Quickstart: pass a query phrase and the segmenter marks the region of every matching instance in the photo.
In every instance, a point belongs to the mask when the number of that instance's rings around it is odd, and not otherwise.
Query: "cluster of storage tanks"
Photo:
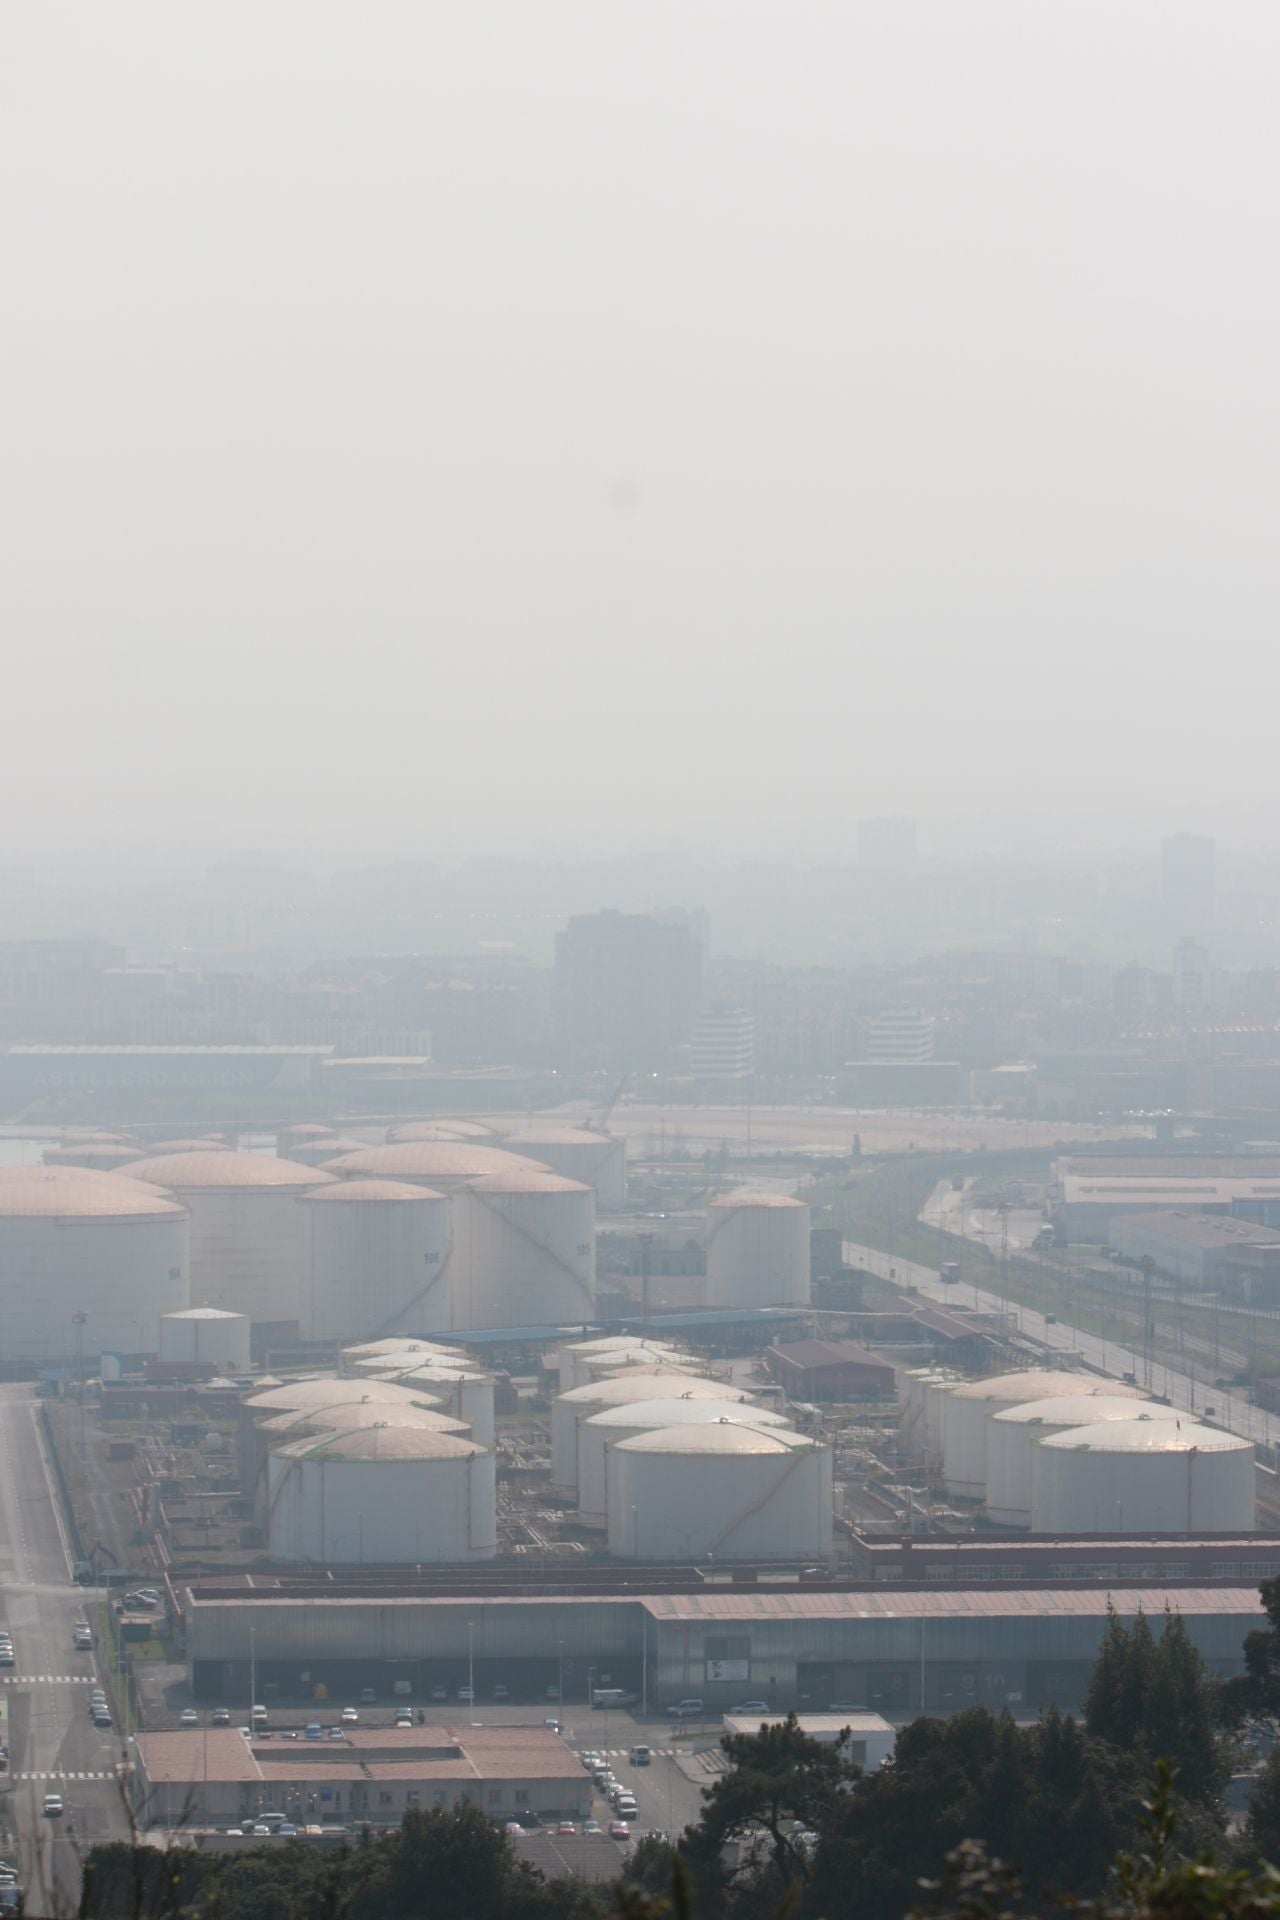
[[[583,1128],[531,1126],[503,1137],[481,1122],[436,1120],[395,1126],[382,1144],[361,1143],[314,1122],[284,1130],[275,1155],[245,1152],[217,1138],[176,1138],[142,1144],[119,1135],[86,1134],[47,1150],[43,1167],[0,1170],[0,1297],[23,1305],[9,1317],[6,1351],[14,1360],[43,1363],[72,1356],[78,1314],[85,1352],[153,1353],[157,1317],[193,1305],[242,1316],[279,1339],[343,1342],[389,1330],[430,1337],[466,1329],[582,1324],[594,1317],[596,1297],[595,1221],[597,1202],[615,1206],[625,1195],[625,1144]],[[707,1304],[738,1307],[805,1305],[810,1298],[809,1208],[781,1194],[735,1191],[712,1200],[707,1211]]]
[[[992,1522],[1044,1534],[1250,1531],[1255,1525],[1254,1451],[1251,1443],[1155,1400],[1140,1388],[1078,1372],[1029,1369],[975,1381],[938,1369],[920,1369],[902,1375],[898,1426],[904,1451],[931,1464],[954,1499],[982,1503]]]
[[[321,1566],[344,1564],[459,1564],[492,1558],[497,1549],[496,1465],[492,1378],[473,1368],[464,1355],[440,1346],[385,1342],[383,1352],[348,1355],[349,1363],[376,1363],[376,1371],[309,1376],[250,1392],[241,1404],[240,1455],[242,1482],[259,1518],[272,1559]]]
[[[575,1508],[578,1525],[605,1534],[610,1555],[620,1559],[674,1561],[822,1560],[831,1555],[833,1532],[831,1449],[792,1429],[785,1416],[760,1405],[757,1393],[701,1371],[697,1359],[663,1344],[616,1337],[570,1343],[557,1350],[556,1367],[561,1387],[551,1409],[552,1496]]]

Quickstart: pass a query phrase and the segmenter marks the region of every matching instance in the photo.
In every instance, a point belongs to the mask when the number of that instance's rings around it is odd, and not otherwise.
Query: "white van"
[[[591,1704],[596,1709],[626,1708],[637,1704],[637,1696],[618,1687],[593,1688]]]

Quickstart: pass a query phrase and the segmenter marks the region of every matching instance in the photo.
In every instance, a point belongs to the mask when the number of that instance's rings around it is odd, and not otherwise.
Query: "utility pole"
[[[73,1314],[75,1333],[77,1399],[77,1443],[83,1472],[86,1452],[84,1361],[84,1329],[88,1316],[85,1311],[79,1310]]]
[[[654,1237],[651,1231],[640,1233],[642,1298],[642,1323],[647,1324],[649,1313],[649,1287],[652,1243]]]
[[[1002,1318],[1006,1318],[1009,1310],[1008,1225],[1008,1215],[1009,1209],[1007,1201],[1001,1200],[999,1207],[1001,1230],[1000,1286]]]

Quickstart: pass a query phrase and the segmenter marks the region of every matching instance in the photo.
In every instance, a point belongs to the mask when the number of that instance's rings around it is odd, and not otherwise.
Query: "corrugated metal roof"
[[[0,1168],[0,1218],[43,1218],[120,1219],[186,1215],[187,1209],[170,1196],[159,1193],[152,1185],[117,1174],[67,1166]]]
[[[897,1619],[1105,1618],[1110,1604],[1122,1615],[1136,1614],[1140,1608],[1151,1618],[1168,1607],[1185,1615],[1237,1615],[1251,1621],[1265,1614],[1257,1587],[1107,1588],[1100,1586],[1068,1589],[992,1589],[895,1592],[881,1596],[869,1590],[852,1593],[738,1591],[645,1597],[639,1602],[657,1620],[694,1622],[733,1619],[776,1618],[891,1621]]]
[[[138,1160],[122,1170],[131,1178],[180,1191],[217,1188],[239,1190],[278,1187],[300,1188],[327,1184],[334,1176],[317,1169],[274,1156],[219,1150],[163,1155]]]

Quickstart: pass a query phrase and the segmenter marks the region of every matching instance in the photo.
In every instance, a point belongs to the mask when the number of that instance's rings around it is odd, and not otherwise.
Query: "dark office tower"
[[[556,998],[561,1060],[570,1068],[602,1068],[620,1072],[659,1071],[670,1064],[676,1049],[691,1037],[699,1006],[703,946],[688,916],[628,914],[612,910],[574,917],[556,939]]]
[[[916,859],[916,821],[905,817],[885,817],[866,820],[859,823],[857,831],[858,862],[860,866],[882,870],[899,870],[913,866]]]
[[[1214,910],[1216,849],[1214,839],[1181,832],[1162,841],[1162,900],[1169,921],[1182,933],[1193,933],[1207,928],[1212,921]]]

